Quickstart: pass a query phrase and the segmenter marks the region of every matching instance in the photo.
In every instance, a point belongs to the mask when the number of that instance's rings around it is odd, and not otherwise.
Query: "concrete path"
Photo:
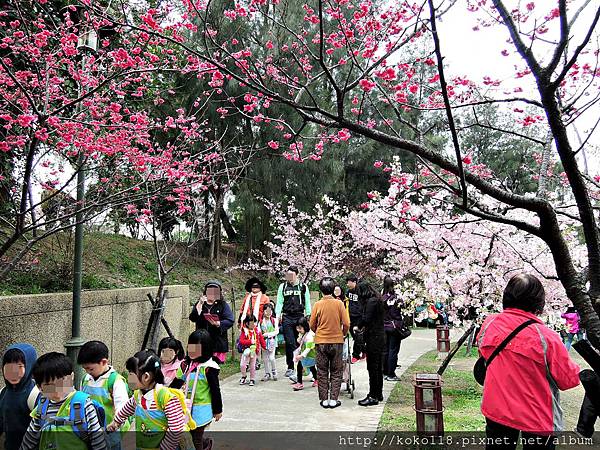
[[[255,387],[239,384],[240,374],[224,379],[221,385],[224,404],[224,414],[222,419],[210,426],[210,431],[339,431],[376,431],[385,403],[370,407],[362,407],[357,404],[358,400],[364,398],[368,391],[368,376],[365,360],[352,365],[352,374],[356,387],[352,401],[346,393],[340,394],[341,406],[333,410],[321,408],[318,402],[317,388],[312,388],[310,383],[305,381],[305,390],[297,392],[293,391],[289,380],[281,375],[285,372],[285,358],[278,358],[277,362],[280,376],[277,382],[270,381],[266,382],[258,381]],[[399,358],[401,366],[396,372],[398,376],[423,354],[435,348],[435,330],[416,329],[408,339],[402,342]],[[386,401],[395,384],[384,380],[384,397]],[[256,374],[259,380],[265,374],[262,370]]]

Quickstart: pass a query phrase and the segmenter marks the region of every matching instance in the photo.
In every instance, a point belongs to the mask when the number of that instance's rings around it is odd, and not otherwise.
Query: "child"
[[[115,431],[130,417],[134,416],[134,425],[136,432],[136,447],[147,450],[153,449],[172,450],[177,449],[184,433],[187,419],[179,400],[169,389],[164,386],[164,378],[161,370],[159,357],[153,352],[145,350],[137,353],[126,361],[126,367],[130,374],[134,375],[140,387],[127,402],[117,413],[107,428],[109,432]],[[134,377],[130,377],[130,383]]]
[[[294,391],[298,391],[304,388],[302,379],[304,369],[308,368],[312,374],[313,378],[312,386],[317,387],[317,373],[315,365],[316,352],[314,340],[315,334],[310,329],[309,323],[305,316],[297,321],[297,330],[299,334],[298,340],[299,346],[295,351],[294,362],[297,362],[297,376],[292,387]]]
[[[580,327],[580,317],[575,307],[568,307],[565,313],[560,316],[565,319],[566,325],[566,334],[563,338],[563,342],[565,345],[568,351],[570,351],[574,338],[577,337],[577,341],[583,340],[583,333]]]
[[[176,376],[181,364],[185,357],[185,353],[181,341],[170,337],[165,337],[159,342],[158,353],[160,357],[161,366],[166,386],[170,386]]]
[[[35,349],[29,344],[20,343],[8,347],[2,359],[2,369],[6,387],[0,391],[0,435],[4,434],[5,438],[5,450],[18,450],[31,420],[31,413],[39,396],[39,391],[32,377],[32,370],[37,358]]]
[[[82,382],[82,391],[90,395],[90,397],[104,408],[106,419],[106,423],[110,423],[119,409],[125,405],[129,399],[129,393],[127,383],[123,376],[118,373],[114,368],[109,365],[109,351],[107,346],[103,343],[99,341],[89,341],[84,344],[78,353],[77,363],[85,370],[86,374]],[[115,432],[108,435],[109,447],[114,450],[119,450],[121,447],[121,438],[120,433]]]
[[[266,350],[266,343],[262,334],[256,327],[256,317],[251,314],[244,317],[243,326],[240,336],[239,341],[240,346],[243,350],[240,362],[240,367],[242,374],[239,384],[242,385],[246,384],[247,376],[247,367],[249,364],[250,370],[250,377],[249,386],[255,386],[256,360],[261,348]]]
[[[197,450],[204,450],[212,447],[212,440],[203,438],[205,428],[214,420],[219,421],[222,416],[222,400],[219,382],[219,364],[212,358],[213,352],[213,341],[206,330],[197,330],[188,337],[188,354],[177,373],[177,381],[181,382],[186,399],[191,405],[191,415],[197,426],[191,433],[194,445]]]
[[[264,305],[263,312],[263,318],[260,324],[261,332],[266,342],[266,349],[263,353],[263,361],[265,370],[265,374],[262,381],[267,381],[271,379],[277,382],[277,373],[275,355],[277,344],[277,337],[279,333],[279,328],[274,317],[274,307],[272,303],[268,303]]]
[[[34,380],[41,391],[41,396],[38,404],[31,414],[32,419],[23,440],[20,450],[48,449],[91,450],[107,450],[107,444],[106,435],[99,421],[97,410],[90,396],[74,389],[73,382],[74,378],[73,363],[66,355],[54,351],[41,356],[35,364],[32,371]],[[81,422],[78,426],[74,422]],[[88,431],[81,431],[84,427]]]

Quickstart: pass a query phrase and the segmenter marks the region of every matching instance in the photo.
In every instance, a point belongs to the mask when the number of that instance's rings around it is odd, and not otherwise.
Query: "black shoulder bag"
[[[508,335],[492,353],[487,361],[482,356],[478,359],[473,369],[474,377],[478,384],[483,386],[486,377],[486,373],[487,369],[491,363],[495,358],[508,344],[517,334],[530,325],[536,323],[537,321],[533,319],[529,319],[520,325]]]

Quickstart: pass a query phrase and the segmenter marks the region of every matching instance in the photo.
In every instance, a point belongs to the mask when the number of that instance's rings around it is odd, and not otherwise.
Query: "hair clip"
[[[160,366],[160,365],[159,361],[155,361],[155,368],[161,367]]]

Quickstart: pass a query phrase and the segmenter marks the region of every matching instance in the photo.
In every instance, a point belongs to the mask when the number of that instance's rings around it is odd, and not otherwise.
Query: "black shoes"
[[[374,406],[379,404],[379,400],[368,396],[367,397],[359,401],[358,400],[358,405],[367,407],[368,406]],[[381,402],[383,400],[382,396],[381,398]]]

